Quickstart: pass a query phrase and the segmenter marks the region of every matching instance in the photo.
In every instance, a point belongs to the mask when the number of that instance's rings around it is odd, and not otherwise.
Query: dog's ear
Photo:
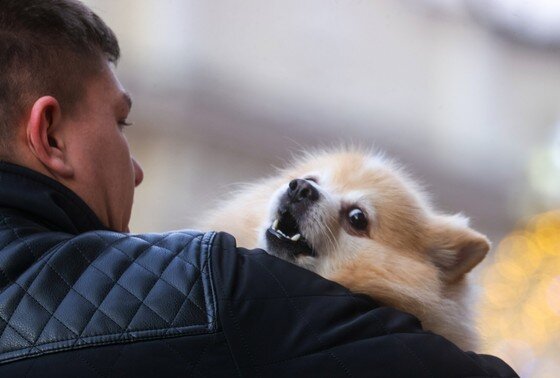
[[[429,253],[433,263],[441,270],[444,280],[450,283],[458,281],[467,273],[483,260],[490,248],[490,242],[485,236],[475,231],[468,226],[468,219],[459,214],[454,216],[438,216],[432,221],[430,226],[431,242]]]

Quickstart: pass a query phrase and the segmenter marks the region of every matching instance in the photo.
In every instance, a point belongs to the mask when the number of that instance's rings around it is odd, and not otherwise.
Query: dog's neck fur
[[[318,273],[347,287],[354,292],[368,295],[382,304],[410,313],[420,320],[424,329],[431,331],[446,338],[464,350],[475,350],[478,343],[478,338],[473,322],[472,309],[470,305],[470,289],[466,277],[453,284],[446,284],[439,277],[437,270],[421,265],[412,268],[416,273],[407,275],[387,273],[383,264],[367,259],[362,258],[346,262],[330,272],[324,271]],[[408,281],[397,281],[394,277],[410,277]],[[411,269],[409,261],[407,269]],[[399,269],[398,265],[392,269]]]
[[[439,299],[438,303],[428,304],[424,304],[425,312],[418,315],[422,323],[424,329],[428,330],[443,336],[461,348],[466,351],[476,350],[478,345],[478,334],[473,323],[473,312],[471,307],[468,302],[471,295],[469,286],[462,279],[462,281],[444,289],[443,297]],[[409,309],[402,309],[414,313],[414,308]],[[438,311],[435,306],[439,307]]]

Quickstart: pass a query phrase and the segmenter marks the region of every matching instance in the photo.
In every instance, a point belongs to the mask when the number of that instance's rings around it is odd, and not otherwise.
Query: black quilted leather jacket
[[[284,377],[313,376],[336,377],[460,377],[515,376],[514,372],[498,358],[463,352],[441,337],[422,331],[417,320],[410,315],[377,305],[367,298],[351,295],[347,290],[312,273],[272,257],[262,251],[237,248],[232,237],[224,233],[181,231],[159,234],[125,234],[107,230],[80,198],[57,182],[30,170],[0,162],[0,377],[128,377],[209,376],[230,377],[239,376]]]

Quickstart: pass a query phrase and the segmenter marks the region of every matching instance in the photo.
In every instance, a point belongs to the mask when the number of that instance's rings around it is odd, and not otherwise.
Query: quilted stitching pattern
[[[62,233],[53,233],[34,223],[4,214],[0,219],[0,237],[3,247],[0,251],[0,363],[29,356],[78,347],[209,332],[215,329],[215,314],[209,268],[209,245],[215,234],[188,231],[160,234],[131,235],[105,231],[94,231],[75,236]]]

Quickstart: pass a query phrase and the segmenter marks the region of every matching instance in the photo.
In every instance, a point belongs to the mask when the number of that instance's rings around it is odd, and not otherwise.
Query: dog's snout
[[[306,199],[312,201],[316,201],[319,197],[319,193],[317,189],[311,184],[307,180],[301,179],[295,179],[289,182],[287,193],[292,202],[298,202],[302,201]]]

